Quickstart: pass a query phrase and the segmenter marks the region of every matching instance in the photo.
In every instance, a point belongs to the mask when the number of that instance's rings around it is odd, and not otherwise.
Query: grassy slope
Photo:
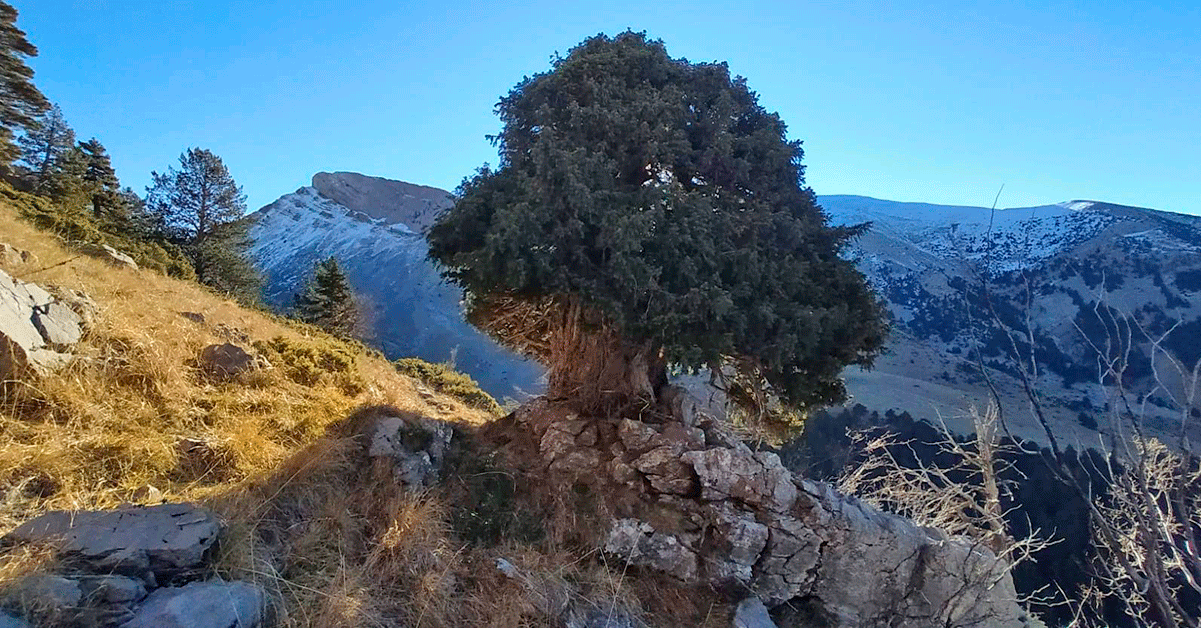
[[[443,394],[431,394],[376,354],[235,304],[193,283],[171,279],[154,272],[119,269],[78,253],[19,219],[13,206],[0,203],[0,241],[35,253],[37,261],[3,269],[21,280],[82,290],[97,301],[101,313],[79,348],[82,357],[60,375],[0,388],[0,532],[46,509],[109,507],[136,500],[139,487],[154,485],[171,501],[197,501],[217,510],[229,524],[217,569],[225,577],[255,580],[273,593],[286,626],[552,626],[546,607],[565,600],[563,590],[602,607],[623,607],[653,626],[727,625],[728,610],[711,596],[642,577],[608,564],[595,551],[566,540],[597,521],[558,506],[543,486],[516,488],[508,473],[490,464],[487,452],[460,451],[454,476],[441,487],[422,494],[406,493],[378,469],[366,468],[353,440],[326,431],[358,407],[380,403],[462,424],[470,443],[472,428],[496,416]],[[272,355],[273,368],[231,384],[209,384],[191,364],[202,348],[235,336],[259,342],[282,336],[287,346],[352,356],[348,370],[328,373]],[[12,551],[0,555],[0,604],[5,584],[40,569],[39,557]],[[181,454],[177,443],[184,437],[210,442],[210,451],[200,457]],[[501,556],[523,570],[524,583],[502,576],[494,565]],[[199,325],[178,313],[203,313],[206,322]],[[518,531],[519,519],[538,529],[532,536]]]

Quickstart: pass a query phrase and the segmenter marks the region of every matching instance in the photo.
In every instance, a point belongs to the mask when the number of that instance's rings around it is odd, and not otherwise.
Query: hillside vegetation
[[[78,347],[79,357],[63,372],[36,380],[5,383],[0,402],[0,529],[8,529],[46,510],[107,508],[126,503],[194,501],[217,511],[228,524],[216,570],[221,576],[254,581],[272,593],[283,626],[423,625],[428,626],[550,626],[546,595],[585,596],[639,614],[643,608],[677,609],[655,625],[701,625],[707,615],[725,622],[729,612],[709,594],[690,600],[686,587],[630,577],[581,557],[566,537],[584,535],[592,524],[542,502],[555,499],[518,485],[487,456],[459,449],[452,460],[454,481],[416,493],[364,469],[352,438],[356,419],[378,406],[453,422],[470,443],[473,429],[496,417],[496,404],[464,377],[442,367],[405,361],[401,370],[364,346],[340,341],[312,328],[244,307],[193,282],[171,278],[154,271],[115,268],[30,225],[11,202],[1,202],[0,229],[5,243],[33,253],[36,259],[1,267],[19,280],[83,291],[99,304],[99,316]],[[204,346],[230,341],[256,350],[272,365],[225,384],[208,381],[195,365]],[[32,552],[10,551],[0,556],[0,588],[52,566]],[[495,568],[498,557],[516,565],[525,581],[510,578]],[[534,513],[557,513],[551,522]],[[181,313],[202,314],[199,323]]]

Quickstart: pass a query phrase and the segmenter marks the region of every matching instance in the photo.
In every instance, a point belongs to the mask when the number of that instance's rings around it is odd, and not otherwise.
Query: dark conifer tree
[[[60,108],[55,105],[36,121],[36,125],[19,138],[20,152],[20,164],[24,170],[24,177],[28,182],[29,187],[36,193],[45,194],[51,178],[57,173],[74,165],[65,162],[69,159],[78,160],[78,156],[71,153],[76,148],[74,131],[66,121]]]
[[[182,247],[193,264],[199,281],[246,302],[257,301],[262,280],[247,259],[249,224],[243,215],[246,209],[245,196],[220,158],[209,150],[190,148],[179,157],[180,168],[169,167],[166,173],[152,172],[152,185],[147,188],[146,214],[161,237]]]
[[[351,338],[357,335],[359,324],[359,311],[356,297],[345,275],[334,257],[330,257],[316,265],[312,279],[304,289],[296,295],[294,307],[298,318],[305,322],[316,325],[333,335],[342,338]]]
[[[502,159],[497,169],[482,168],[459,187],[455,204],[429,231],[430,254],[464,290],[471,320],[504,342],[548,364],[550,396],[572,400],[586,411],[649,407],[667,381],[667,367],[710,368],[728,383],[731,396],[764,407],[766,399],[778,399],[798,409],[845,399],[840,373],[847,364],[870,366],[882,346],[886,328],[883,306],[854,266],[839,254],[863,228],[832,227],[804,181],[801,142],[789,140],[780,116],[765,110],[742,78],[731,76],[725,63],[695,63],[669,57],[662,43],[629,31],[615,37],[593,36],[553,62],[550,70],[522,80],[496,106],[504,127],[496,138]]]
[[[105,230],[126,235],[135,235],[130,216],[131,208],[128,197],[123,194],[120,183],[105,147],[97,139],[93,138],[77,145],[84,159],[85,167],[82,178],[89,189],[93,211],[98,221]]]
[[[9,4],[0,0],[0,163],[7,167],[20,155],[13,140],[17,132],[28,132],[38,127],[38,117],[49,108],[49,102],[32,82],[34,73],[27,63],[28,59],[38,55],[37,48],[30,43],[25,33],[16,26],[18,11]]]

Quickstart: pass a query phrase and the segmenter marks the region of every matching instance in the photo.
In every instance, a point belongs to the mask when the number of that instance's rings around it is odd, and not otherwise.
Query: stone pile
[[[28,618],[0,615],[0,627],[18,627],[39,624],[85,628],[115,627],[134,628],[254,628],[266,624],[268,607],[266,594],[254,584],[211,579],[211,559],[223,525],[210,511],[188,504],[173,503],[146,507],[127,507],[104,511],[52,511],[24,523],[3,538],[4,546],[28,545],[51,548],[55,554],[55,572],[27,576],[4,595],[7,606],[26,610]]]

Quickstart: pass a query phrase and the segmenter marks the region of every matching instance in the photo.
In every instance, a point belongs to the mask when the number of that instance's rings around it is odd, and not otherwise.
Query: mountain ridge
[[[932,419],[963,413],[970,406],[985,403],[991,392],[972,371],[984,362],[1006,405],[1024,407],[1017,379],[996,331],[970,311],[981,298],[978,287],[985,278],[1005,306],[1003,315],[1015,322],[1021,281],[1037,285],[1038,295],[1030,310],[1039,359],[1048,362],[1037,383],[1047,393],[1049,410],[1073,442],[1095,441],[1096,434],[1077,421],[1079,413],[1104,409],[1106,391],[1086,380],[1091,356],[1077,329],[1097,327],[1088,314],[1102,303],[1142,317],[1160,328],[1170,319],[1201,335],[1201,311],[1189,271],[1201,272],[1201,217],[1090,200],[1075,200],[1042,206],[999,209],[893,201],[853,195],[818,196],[818,200],[834,224],[872,223],[870,228],[846,250],[885,299],[894,321],[892,340],[874,370],[849,369],[846,374],[853,401],[877,411],[902,410]],[[310,185],[257,211],[252,256],[268,277],[268,302],[284,306],[317,256],[336,255],[347,267],[352,283],[377,304],[376,339],[389,357],[413,355],[432,361],[452,360],[494,396],[519,398],[540,388],[540,368],[497,346],[463,320],[458,288],[445,284],[427,254],[421,230],[453,201],[450,193],[434,188],[351,173],[318,173]],[[1018,417],[1011,427],[1021,438],[1044,439],[1033,417]],[[1146,366],[1139,362],[1140,378],[1147,379]],[[326,196],[340,196],[354,208]],[[1176,346],[1185,348],[1191,334]]]

